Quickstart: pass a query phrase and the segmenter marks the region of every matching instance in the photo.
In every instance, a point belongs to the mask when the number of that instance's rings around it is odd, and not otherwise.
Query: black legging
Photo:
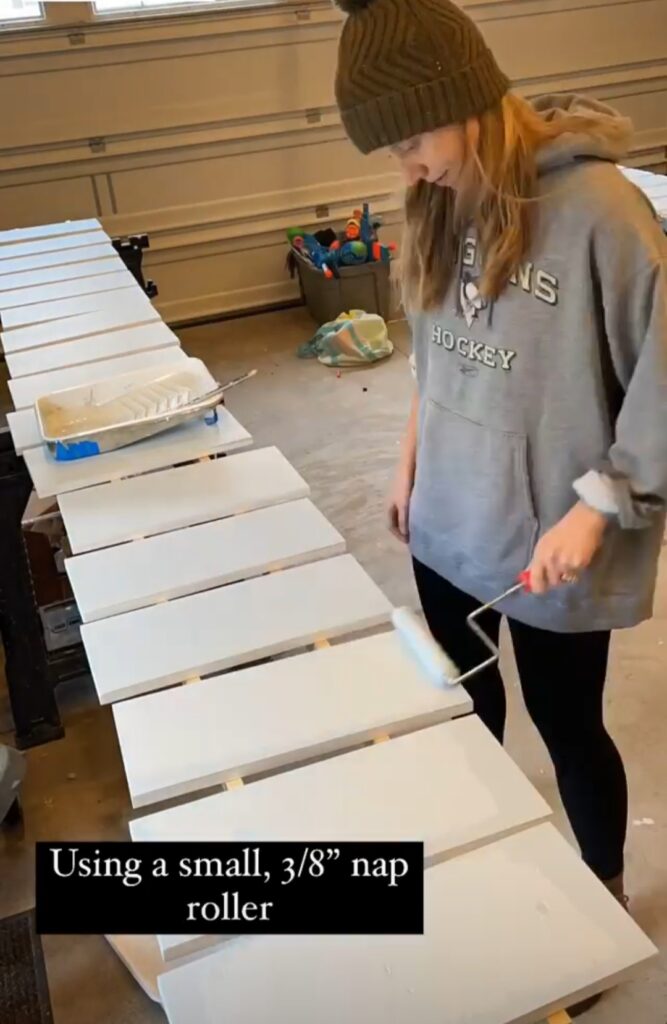
[[[525,705],[551,756],[563,804],[587,865],[603,881],[614,878],[623,871],[628,807],[627,782],[621,757],[603,722],[603,694],[611,635],[607,632],[560,634],[534,628],[510,619],[509,624]],[[416,560],[413,564],[419,594],[429,630],[462,671],[467,671],[488,657],[489,652],[467,626],[465,620],[480,604]],[[505,691],[498,666],[493,666],[464,684],[472,700],[475,712],[502,744],[506,713]],[[479,624],[497,644],[502,616],[492,609],[480,618]]]

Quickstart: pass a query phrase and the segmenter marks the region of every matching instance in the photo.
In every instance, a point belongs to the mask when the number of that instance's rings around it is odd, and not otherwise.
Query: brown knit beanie
[[[509,88],[509,81],[499,68],[476,25],[450,0],[335,0],[348,15],[340,39],[335,88],[343,125],[352,142],[363,153],[397,144],[414,136],[479,115],[497,103]]]

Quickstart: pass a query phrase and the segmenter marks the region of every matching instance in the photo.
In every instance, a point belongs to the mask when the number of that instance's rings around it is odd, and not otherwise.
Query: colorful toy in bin
[[[325,277],[330,278],[334,276],[332,271],[329,265],[331,257],[330,250],[321,245],[313,235],[307,234],[297,235],[292,238],[292,245],[299,253],[310,261],[314,266],[323,271]]]
[[[295,269],[295,253],[323,272],[324,276],[328,279],[339,276],[339,267],[357,266],[373,262],[389,262],[397,248],[395,242],[383,246],[378,239],[377,230],[381,225],[381,218],[377,217],[371,218],[369,203],[364,203],[362,208],[353,211],[353,216],[347,222],[344,230],[328,245],[323,245],[316,235],[310,234],[297,227],[287,229],[287,237],[291,247],[291,254],[288,260],[292,259],[291,272]],[[331,231],[323,232],[319,231],[318,235],[326,242],[335,232]]]
[[[377,230],[382,224],[381,218],[377,216],[371,221],[369,203],[364,203],[362,209],[355,210],[353,217],[347,223],[345,231],[346,238],[353,240],[358,239],[367,245],[378,240],[377,235]]]
[[[294,245],[295,239],[304,237],[306,233],[302,228],[298,227],[291,227],[287,229],[287,237],[290,245]]]
[[[380,221],[372,222],[370,217],[369,204],[364,202],[360,218],[360,240],[370,247],[373,243],[378,241],[377,233],[377,229],[380,225]]]
[[[368,262],[368,249],[366,245],[359,241],[349,241],[342,243],[338,240],[331,245],[329,252],[333,255],[335,263],[341,265],[358,265]]]
[[[373,261],[381,261],[388,262],[392,259],[392,255],[397,249],[397,244],[392,242],[385,246],[378,242],[374,242],[371,247]]]
[[[360,214],[359,217],[356,216],[348,220],[345,228],[344,235],[345,239],[352,241],[359,240],[360,236]]]

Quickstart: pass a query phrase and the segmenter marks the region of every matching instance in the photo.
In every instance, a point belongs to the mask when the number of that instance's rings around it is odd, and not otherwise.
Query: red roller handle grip
[[[520,583],[524,586],[525,590],[530,593],[532,592],[531,579],[530,572],[527,570],[520,574],[518,579]]]

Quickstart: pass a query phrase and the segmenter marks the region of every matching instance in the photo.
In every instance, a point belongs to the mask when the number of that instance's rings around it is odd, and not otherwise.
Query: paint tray
[[[58,461],[66,461],[100,454],[124,447],[198,418],[215,423],[224,390],[215,381],[201,360],[191,358],[186,361],[148,368],[50,394],[37,400],[35,408],[40,431],[47,448]]]

